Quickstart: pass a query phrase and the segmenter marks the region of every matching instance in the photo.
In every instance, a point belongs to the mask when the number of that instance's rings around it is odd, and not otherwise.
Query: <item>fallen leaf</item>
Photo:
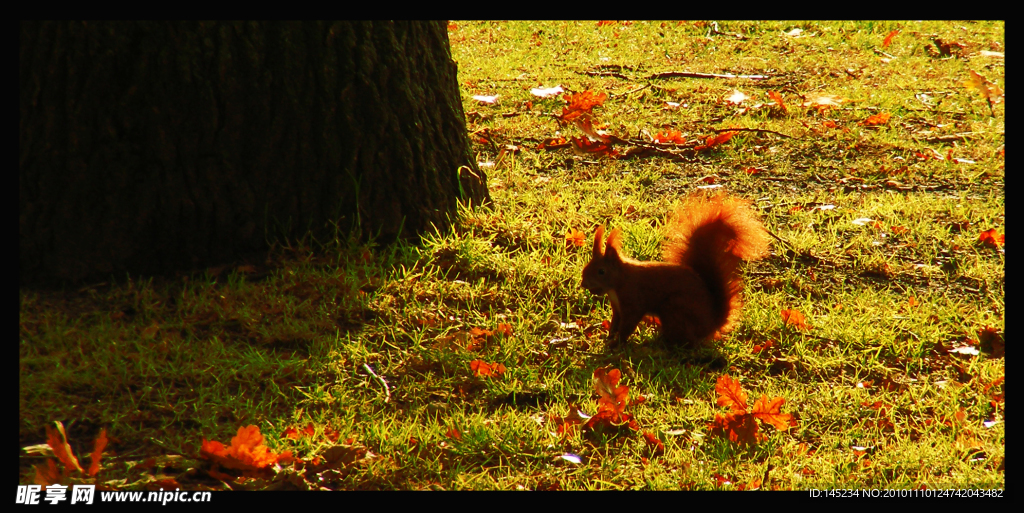
[[[881,46],[884,48],[888,47],[891,42],[896,35],[901,31],[898,29],[891,31],[884,39]]]
[[[781,431],[787,430],[791,427],[797,424],[790,414],[781,413],[781,406],[785,403],[785,399],[781,397],[776,397],[771,399],[763,395],[753,406],[752,415],[759,420],[769,423],[777,429]]]
[[[1005,234],[997,234],[995,228],[981,232],[978,241],[989,247],[997,248],[1004,245],[1005,241]]]
[[[771,99],[775,101],[777,107],[778,107],[784,111],[786,111],[786,107],[783,100],[781,94],[775,91],[768,91],[767,94]]]
[[[578,230],[574,230],[570,228],[566,233],[565,240],[568,246],[584,247],[586,244],[586,236],[582,231]]]
[[[745,412],[747,407],[746,402],[746,394],[741,388],[739,382],[726,375],[722,375],[716,382],[715,390],[718,394],[717,405],[726,407],[736,412]]]
[[[592,115],[586,113],[576,118],[574,122],[579,129],[586,134],[591,141],[595,141],[603,143],[607,143],[611,141],[610,137],[601,133],[593,127]]]
[[[561,94],[565,92],[561,86],[556,86],[551,88],[535,88],[531,89],[531,94],[542,98],[546,98],[551,96],[555,96]]]
[[[595,106],[601,105],[608,95],[605,93],[598,93],[588,90],[581,93],[561,96],[565,100],[567,104],[563,109],[562,115],[558,117],[564,121],[568,122],[585,113],[589,113]]]
[[[665,446],[663,442],[657,438],[657,436],[650,432],[645,431],[643,434],[644,439],[648,449],[652,451],[654,455],[658,455],[663,454],[665,450]]]
[[[45,487],[56,484],[60,484],[63,479],[62,473],[57,468],[55,460],[51,459],[47,459],[45,464],[40,464],[36,466],[36,472],[34,480],[35,484]]]
[[[202,439],[200,451],[200,457],[217,463],[225,468],[241,470],[246,475],[251,475],[268,467],[278,462],[279,458],[291,458],[291,452],[287,451],[279,455],[271,451],[263,443],[264,438],[257,426],[249,425],[238,429],[236,436],[232,438],[231,445],[226,447],[220,442]]]
[[[703,145],[696,146],[693,150],[699,151],[713,147],[724,143],[731,139],[737,132],[735,131],[726,131],[713,136],[707,137]]]
[[[474,375],[480,377],[498,377],[506,371],[506,368],[503,364],[496,362],[489,364],[482,360],[477,359],[470,362],[470,367]]]
[[[804,315],[799,311],[792,309],[783,309],[780,313],[786,325],[791,325],[800,329],[810,329],[810,326],[806,322]]]
[[[571,138],[573,151],[577,154],[582,156],[597,155],[605,155],[614,157],[617,153],[610,143],[598,142],[573,137]]]
[[[1005,356],[1005,341],[996,328],[986,326],[978,333],[979,341],[979,349],[988,354],[994,358],[1000,358]]]
[[[821,113],[830,108],[838,108],[841,104],[847,100],[841,98],[833,95],[818,95],[807,100],[801,104],[802,107],[809,108],[815,108]]]
[[[512,325],[505,323],[499,323],[494,331],[495,333],[499,333],[505,337],[512,337]]]
[[[682,136],[681,132],[677,130],[668,130],[666,131],[660,132],[653,137],[653,142],[661,144],[664,143],[685,144],[686,140]]]
[[[55,421],[50,425],[45,426],[48,442],[58,460],[63,464],[66,469],[84,473],[68,442],[63,424],[59,421]]]
[[[750,97],[743,93],[735,89],[734,89],[733,93],[726,99],[727,102],[732,103],[738,105]]]
[[[100,469],[100,463],[103,452],[108,442],[105,428],[102,428],[94,443],[94,449],[91,455],[91,463],[87,474],[91,477],[95,477]]]

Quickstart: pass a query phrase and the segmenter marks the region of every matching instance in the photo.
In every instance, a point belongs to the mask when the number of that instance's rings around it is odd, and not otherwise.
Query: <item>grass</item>
[[[641,489],[1004,488],[1003,357],[996,351],[960,354],[990,326],[1001,338],[1004,321],[1004,251],[978,242],[981,231],[1004,232],[1004,109],[964,85],[971,69],[1002,86],[1003,59],[981,53],[1004,51],[1003,22],[638,22],[600,25],[596,22],[455,22],[448,27],[470,130],[494,200],[492,206],[465,212],[450,234],[427,234],[420,246],[363,244],[345,239],[295,242],[256,260],[169,280],[112,277],[109,282],[67,291],[20,290],[19,447],[43,443],[48,422],[63,421],[72,447],[83,457],[102,426],[116,439],[98,479],[112,488],[146,488],[154,479],[140,462],[177,454],[187,458],[162,470],[185,489],[226,487],[203,472],[210,464],[196,459],[202,439],[229,442],[240,426],[257,425],[272,451],[290,451],[309,462],[341,445],[360,457],[316,470],[317,485],[333,489]],[[644,326],[624,349],[606,351],[600,323],[610,317],[610,306],[578,286],[590,249],[566,244],[566,233],[606,224],[623,228],[625,252],[639,259],[658,258],[663,218],[679,197],[708,184],[751,199],[777,240],[768,258],[748,265],[744,321],[711,351],[728,361],[724,367],[709,363],[706,354],[666,347]],[[555,86],[610,94],[594,112],[595,125],[624,139],[644,139],[674,129],[691,142],[728,128],[750,128],[711,150],[631,159],[535,149],[546,137],[583,135],[575,126],[558,126],[562,99],[538,99],[529,89]],[[740,380],[750,397],[782,397],[798,425],[785,433],[765,426],[766,441],[745,447],[713,435],[717,379],[724,374]],[[641,428],[664,442],[664,453],[652,452],[639,432],[557,435],[558,417],[597,410],[592,371],[608,365],[620,369],[631,396],[647,400],[631,409]],[[767,76],[765,80],[648,77],[668,71]],[[475,377],[469,367],[474,359],[506,365],[500,378]],[[31,483],[39,457],[26,451],[19,460],[20,483]],[[809,330],[784,325],[782,309],[796,309],[808,317]],[[820,94],[842,99],[838,107],[818,109],[799,106]],[[237,479],[232,488],[270,488],[265,482]],[[878,112],[892,117],[877,127],[862,122]],[[290,429],[312,425],[313,435],[289,437]],[[750,97],[739,105],[725,101],[736,89]],[[477,102],[472,95],[500,95],[495,105]],[[787,109],[775,107],[767,92],[780,93]],[[887,34],[901,30],[883,49]]]

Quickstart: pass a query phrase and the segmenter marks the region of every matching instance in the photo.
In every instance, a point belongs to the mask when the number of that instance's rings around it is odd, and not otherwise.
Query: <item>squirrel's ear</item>
[[[596,229],[592,253],[593,258],[597,259],[603,256],[603,252],[601,246],[604,230],[604,226],[600,225]]]
[[[621,230],[617,228],[612,230],[608,237],[606,244],[606,252],[609,250],[619,251],[621,246]]]

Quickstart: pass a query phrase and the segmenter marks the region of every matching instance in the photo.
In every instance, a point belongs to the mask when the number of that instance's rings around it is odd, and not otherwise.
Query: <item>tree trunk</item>
[[[459,200],[476,204],[489,200],[485,180],[470,152],[456,76],[444,22],[21,22],[19,58],[19,238],[21,282],[79,280],[127,273],[161,273],[227,261],[242,253],[263,249],[273,237],[326,239],[351,230],[386,241],[446,225]]]

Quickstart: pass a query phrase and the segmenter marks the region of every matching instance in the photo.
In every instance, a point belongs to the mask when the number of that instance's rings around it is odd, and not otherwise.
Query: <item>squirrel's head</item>
[[[617,229],[612,230],[608,237],[604,248],[602,248],[602,240],[604,232],[604,226],[599,226],[596,231],[593,245],[591,261],[583,269],[581,286],[595,294],[603,294],[613,289],[618,277],[621,266],[621,259],[619,255],[621,236],[621,231]]]

